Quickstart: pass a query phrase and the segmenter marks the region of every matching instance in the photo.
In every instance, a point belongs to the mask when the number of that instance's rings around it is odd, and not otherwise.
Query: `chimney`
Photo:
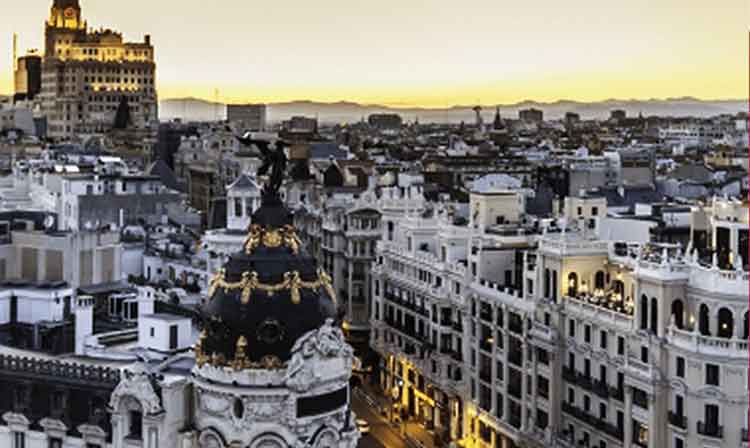
[[[75,346],[75,353],[80,356],[85,354],[85,342],[87,338],[93,334],[93,321],[94,299],[90,296],[79,296],[76,298],[75,319],[75,332],[74,336]]]

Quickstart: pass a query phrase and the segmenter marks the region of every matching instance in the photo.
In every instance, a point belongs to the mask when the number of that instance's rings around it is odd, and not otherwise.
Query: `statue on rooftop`
[[[292,145],[282,140],[276,140],[272,141],[256,139],[252,134],[248,132],[241,136],[236,137],[240,143],[246,146],[256,146],[260,151],[263,159],[263,163],[256,174],[259,176],[265,176],[270,170],[269,179],[265,189],[265,193],[273,195],[277,194],[282,184],[286,173],[287,157],[284,150]]]

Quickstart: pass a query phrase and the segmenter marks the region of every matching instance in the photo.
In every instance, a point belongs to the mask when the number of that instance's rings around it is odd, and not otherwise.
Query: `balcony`
[[[723,427],[715,424],[707,424],[701,421],[697,422],[697,433],[703,436],[720,439],[723,438]]]
[[[601,398],[606,399],[609,397],[609,387],[605,381],[598,380],[594,379],[592,382],[593,390],[594,393]]]
[[[444,318],[439,321],[439,325],[444,327],[451,328],[452,328],[453,324],[453,320]]]
[[[667,338],[669,342],[678,347],[688,350],[700,352],[718,352],[724,355],[731,356],[746,356],[748,351],[748,340],[731,338],[731,339],[712,336],[706,336],[702,335],[696,331],[683,330],[670,326],[667,330]]]
[[[683,415],[679,415],[671,411],[670,411],[668,415],[669,424],[676,427],[680,428],[687,431],[687,417]]]
[[[523,360],[523,352],[520,350],[510,350],[508,354],[508,361],[512,364],[519,367],[524,367]]]
[[[493,320],[492,315],[492,311],[490,310],[481,310],[479,314],[481,320],[485,321],[486,322],[492,323]]]
[[[564,367],[562,372],[564,380],[571,383],[575,383],[576,379],[576,374],[575,370],[569,367]]]
[[[562,411],[585,423],[597,429],[606,433],[612,437],[622,441],[624,436],[624,432],[622,428],[620,428],[604,419],[601,419],[567,402],[562,402]]]
[[[480,349],[488,353],[492,353],[492,343],[491,338],[487,338],[489,339],[484,339],[479,342],[479,345]]]
[[[624,401],[624,388],[620,387],[609,386],[608,390],[609,392],[610,397],[619,401]]]
[[[523,398],[522,397],[522,386],[519,384],[514,384],[513,382],[509,382],[507,389],[508,394],[512,397],[519,399]]]
[[[486,372],[488,371],[481,370],[479,374],[480,379],[486,383],[491,384],[492,384],[492,377],[491,372]]]

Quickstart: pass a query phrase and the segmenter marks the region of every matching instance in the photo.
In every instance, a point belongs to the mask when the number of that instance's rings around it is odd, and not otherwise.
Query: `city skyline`
[[[549,102],[558,100],[593,101],[609,99],[640,99],[690,96],[701,99],[736,99],[747,98],[747,4],[740,0],[724,1],[721,8],[695,1],[665,1],[656,6],[640,1],[618,6],[603,6],[587,0],[573,7],[548,4],[544,8],[479,2],[472,5],[455,5],[444,2],[427,9],[413,2],[403,6],[390,1],[365,7],[332,0],[301,6],[285,2],[262,6],[251,2],[223,1],[224,8],[206,8],[196,0],[181,1],[179,9],[172,3],[135,0],[126,5],[104,0],[97,2],[82,0],[83,17],[90,23],[122,31],[127,40],[151,34],[156,47],[157,85],[160,99],[191,97],[214,100],[225,102],[278,102],[300,100],[332,102],[344,100],[399,107],[441,107],[459,104],[508,104],[526,100]],[[19,33],[19,55],[29,48],[43,48],[43,21],[49,13],[49,0],[31,0],[0,18],[0,28],[8,31],[0,39],[6,57],[0,58],[0,94],[11,94],[12,32]]]

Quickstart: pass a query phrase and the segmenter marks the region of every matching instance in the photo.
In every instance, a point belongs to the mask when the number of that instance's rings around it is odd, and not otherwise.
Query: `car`
[[[370,425],[366,420],[360,419],[356,419],[355,423],[357,427],[362,435],[366,435],[370,433]]]

